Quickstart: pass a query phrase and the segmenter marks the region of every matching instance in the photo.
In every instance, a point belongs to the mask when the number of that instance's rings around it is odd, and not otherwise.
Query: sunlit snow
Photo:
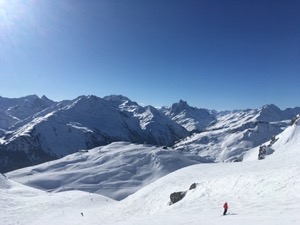
[[[236,163],[221,163],[193,165],[173,172],[148,185],[121,201],[114,201],[107,197],[87,192],[75,191],[69,191],[56,193],[46,192],[21,185],[2,176],[0,178],[0,204],[2,211],[0,218],[1,224],[10,225],[16,224],[25,225],[38,225],[42,224],[51,225],[63,224],[68,225],[79,225],[117,224],[121,225],[154,224],[186,224],[221,225],[242,224],[246,225],[261,224],[268,225],[299,224],[300,218],[299,210],[300,188],[300,154],[299,150],[300,142],[300,125],[299,121],[281,133],[277,142],[272,146],[274,153],[268,156],[263,160],[254,160]],[[170,193],[178,191],[187,191],[186,196],[180,201],[172,205],[168,205]],[[222,216],[222,205],[226,200],[229,205],[229,212],[228,216]],[[188,190],[191,183],[198,183],[197,188],[193,190]]]

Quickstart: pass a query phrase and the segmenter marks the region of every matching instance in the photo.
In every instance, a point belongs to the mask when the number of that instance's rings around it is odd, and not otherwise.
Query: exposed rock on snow
[[[170,195],[170,202],[171,200],[170,204],[173,204],[181,200],[185,197],[186,193],[187,192],[183,191],[181,192],[175,192]]]

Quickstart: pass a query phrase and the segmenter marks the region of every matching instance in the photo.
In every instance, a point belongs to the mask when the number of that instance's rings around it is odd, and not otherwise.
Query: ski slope
[[[252,160],[236,163],[200,164],[187,167],[171,173],[148,185],[121,201],[115,201],[102,196],[85,192],[71,191],[56,193],[49,193],[33,189],[1,177],[0,182],[0,207],[4,213],[0,213],[0,224],[11,225],[15,224],[24,225],[55,225],[59,224],[70,225],[97,225],[101,224],[128,225],[151,225],[155,224],[162,225],[169,224],[188,225],[228,225],[236,224],[251,225],[255,224],[272,225],[298,225],[300,220],[300,153],[299,149],[300,143],[300,122],[298,122],[281,133],[277,142],[272,146],[274,153],[263,160]],[[187,191],[184,199],[172,205],[168,205],[170,193],[177,191]],[[222,205],[226,200],[229,205],[229,215],[221,216],[223,210]],[[188,191],[192,183],[198,184],[196,189]]]

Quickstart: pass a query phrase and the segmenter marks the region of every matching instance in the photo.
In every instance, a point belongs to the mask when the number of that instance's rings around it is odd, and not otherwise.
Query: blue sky
[[[273,103],[282,108],[299,106],[300,88],[300,0],[213,0],[83,0],[0,0],[0,95],[4,97],[20,97],[31,94],[44,95],[53,100],[73,99],[79,96],[92,94],[101,97],[112,94],[121,94],[141,104],[157,106],[169,105],[182,99],[192,106],[221,110],[226,109],[235,109],[256,108],[266,104]]]

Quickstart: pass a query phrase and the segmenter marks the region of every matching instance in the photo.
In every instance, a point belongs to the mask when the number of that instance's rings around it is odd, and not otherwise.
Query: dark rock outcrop
[[[182,191],[184,192],[175,192],[170,195],[171,204],[173,204],[181,200],[185,197],[186,193],[186,191]]]
[[[198,184],[194,183],[190,186],[189,190],[196,189],[197,185]]]

